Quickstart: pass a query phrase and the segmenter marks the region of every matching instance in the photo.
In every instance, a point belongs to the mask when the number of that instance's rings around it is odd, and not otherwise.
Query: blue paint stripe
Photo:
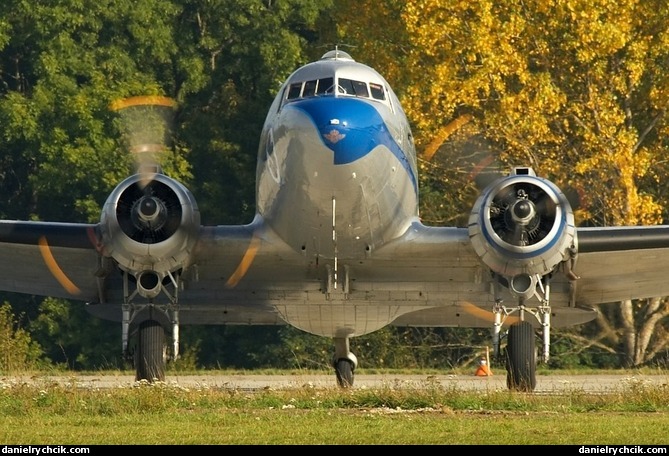
[[[406,155],[392,136],[383,119],[373,105],[368,102],[351,97],[342,97],[322,96],[291,102],[286,107],[300,110],[310,118],[319,132],[323,144],[333,151],[334,165],[349,164],[369,154],[375,147],[382,145],[389,149],[394,156],[398,159],[409,176],[417,194],[418,191],[418,181],[410,162]],[[335,118],[339,123],[332,123]]]

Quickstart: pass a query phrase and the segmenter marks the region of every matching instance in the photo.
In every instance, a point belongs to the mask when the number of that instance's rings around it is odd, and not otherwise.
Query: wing
[[[669,296],[669,281],[666,276],[669,265],[669,226],[654,226],[642,227],[631,227],[579,228],[578,233],[578,257],[575,263],[574,272],[579,278],[576,282],[576,299],[579,304],[592,305],[634,299]]]
[[[470,240],[468,228],[430,227],[415,221],[404,235],[379,249],[366,260],[344,265],[350,288],[341,292],[350,311],[363,316],[370,327],[391,322],[396,326],[455,327],[489,327],[495,320],[492,310],[496,303],[493,291],[495,279],[481,261]],[[241,227],[209,227],[203,229],[197,256],[197,280],[188,283],[180,302],[188,304],[197,323],[234,323],[223,309],[262,309],[271,315],[271,323],[282,323],[281,314],[294,323],[318,331],[314,326],[328,320],[325,308],[336,303],[337,291],[331,290],[329,299],[326,290],[327,267],[294,252],[258,220],[252,224]],[[595,301],[585,287],[578,287],[578,296],[574,298],[573,283],[563,274],[556,274],[551,298],[554,327],[564,327],[587,322],[596,316],[590,305],[608,301]],[[579,279],[590,288],[613,284],[587,273],[579,268],[585,274]],[[504,321],[508,326],[519,319],[511,315]],[[587,252],[582,263],[592,262],[592,252]],[[263,323],[269,320],[248,318],[247,323]],[[197,318],[195,308],[208,308]],[[600,297],[604,295],[604,289],[599,289]],[[594,247],[588,239],[590,250]]]
[[[578,228],[578,252],[571,267],[566,261],[554,272],[551,284],[550,298],[553,327],[564,327],[585,323],[595,317],[594,306],[625,300],[669,296],[669,282],[666,278],[666,272],[669,267],[669,226]],[[495,320],[491,310],[495,304],[493,289],[497,286],[495,276],[485,269],[473,249],[466,229],[424,227],[416,225],[409,234],[384,251],[391,263],[399,264],[395,274],[389,274],[380,269],[378,274],[398,279],[402,277],[425,282],[419,286],[427,290],[438,286],[439,293],[434,296],[442,301],[435,307],[411,312],[398,317],[393,324],[400,326],[449,326],[482,327],[490,326]],[[512,324],[518,320],[512,317],[506,320],[504,324]]]
[[[414,309],[399,314],[392,324],[396,326],[440,327],[491,327],[495,321],[494,307],[504,301],[514,302],[514,297],[499,284],[498,276],[489,270],[475,250],[470,238],[470,231],[466,228],[428,227],[416,221],[403,237],[378,250],[373,261],[374,272],[368,287],[376,287],[383,282],[402,291],[415,290]],[[572,284],[565,274],[558,273],[552,283],[551,298],[551,318],[553,327],[565,327],[584,323],[593,319],[596,315],[591,302],[574,301]],[[507,315],[503,320],[503,325],[512,325],[520,320],[517,315]],[[410,295],[404,293],[400,299],[407,301]]]
[[[100,256],[97,250],[97,225],[83,224],[11,221],[3,220],[0,224],[0,257],[4,259],[0,264],[0,290],[37,295],[75,299],[85,301],[96,301],[100,299],[101,281],[99,273],[101,268]]]
[[[320,293],[322,285],[318,266],[305,261],[257,222],[249,225],[209,227],[202,228],[193,270],[186,279],[181,299],[182,306],[193,311],[185,320],[191,323],[219,322],[223,323],[276,324],[283,323],[273,306],[309,292]],[[405,235],[376,252],[366,263],[353,269],[357,291],[369,302],[373,293],[392,300],[394,292],[405,295],[409,289],[421,295],[414,304],[426,307],[407,313],[400,312],[394,324],[413,326],[488,326],[492,320],[491,281],[471,245],[465,228],[428,227],[415,222]],[[95,304],[105,304],[108,296],[120,294],[119,284],[106,278],[110,268],[98,252],[99,226],[91,224],[0,221],[0,255],[12,261],[0,263],[0,288],[7,291],[80,300]],[[578,230],[579,252],[573,271],[577,276],[575,293],[570,299],[567,279],[556,280],[551,301],[555,311],[566,315],[573,308],[580,310],[560,324],[560,317],[553,325],[566,326],[591,318],[585,315],[580,318],[581,308],[616,301],[669,295],[669,283],[664,275],[669,263],[669,226],[653,227],[582,228]],[[279,297],[271,297],[271,290],[281,290]]]

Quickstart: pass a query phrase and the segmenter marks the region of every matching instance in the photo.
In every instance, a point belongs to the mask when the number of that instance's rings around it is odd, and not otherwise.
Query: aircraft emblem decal
[[[323,135],[325,138],[333,144],[335,144],[340,141],[346,137],[346,135],[341,133],[335,129],[333,129],[328,133]]]
[[[334,164],[346,164],[351,163],[365,156],[373,150],[376,146],[383,145],[397,158],[410,177],[414,190],[418,193],[418,180],[412,167],[400,146],[390,132],[379,112],[369,103],[353,98],[316,97],[302,100],[289,104],[287,108],[300,110],[312,119],[313,124],[319,129],[324,144],[334,152]],[[348,139],[345,143],[340,141],[347,135]],[[338,130],[336,134],[333,125],[337,125]]]

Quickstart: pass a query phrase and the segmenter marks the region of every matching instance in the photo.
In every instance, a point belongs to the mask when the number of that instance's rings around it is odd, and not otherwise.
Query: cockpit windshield
[[[334,78],[330,77],[320,79],[293,83],[290,85],[286,99],[291,100],[325,94],[332,90]]]
[[[386,101],[386,92],[382,84],[361,81],[345,78],[338,78],[335,85],[333,77],[319,79],[292,83],[288,88],[286,99],[288,101],[320,95],[338,94],[365,98],[369,98],[380,101]]]

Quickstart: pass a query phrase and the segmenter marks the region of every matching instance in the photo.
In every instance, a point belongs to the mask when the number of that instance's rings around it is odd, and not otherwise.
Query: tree
[[[250,220],[253,210],[253,176],[258,137],[266,110],[280,82],[305,58],[302,48],[316,33],[313,22],[331,1],[288,0],[284,2],[215,0],[207,2],[188,0],[106,0],[95,2],[76,0],[32,3],[21,0],[4,0],[0,5],[0,191],[0,215],[4,218],[86,222],[98,222],[101,206],[114,186],[127,176],[134,164],[126,144],[119,112],[109,109],[116,100],[137,95],[169,96],[177,101],[173,122],[173,148],[162,163],[165,172],[189,185],[198,200],[204,223],[238,223]],[[68,302],[36,300],[32,297],[10,296],[14,309],[24,309],[47,351],[60,362],[59,349],[71,365],[90,367],[92,357],[82,345],[89,344],[86,333],[100,337],[99,328],[79,322],[83,307]],[[77,322],[76,331],[67,324]],[[196,172],[199,180],[191,181]]]
[[[186,0],[174,33],[178,37],[179,57],[183,62],[182,66],[199,75],[197,90],[192,87],[177,97],[183,106],[178,115],[178,143],[193,150],[191,160],[197,180],[192,183],[192,190],[199,203],[204,223],[239,223],[250,222],[254,214],[255,171],[258,141],[268,107],[284,79],[299,65],[306,62],[304,47],[317,31],[314,26],[320,12],[331,4],[330,0],[294,0],[279,2],[252,0],[239,1],[221,0],[206,3]]]
[[[39,305],[39,313],[29,324],[27,328],[48,358],[56,365],[78,370],[83,369],[91,370],[103,368],[120,369],[124,368],[126,360],[122,356],[120,330],[119,324],[91,317],[81,305],[73,305],[66,300],[50,298],[46,298]]]
[[[498,151],[500,162],[528,164],[560,185],[583,189],[585,197],[577,215],[579,223],[597,225],[631,225],[659,223],[666,214],[666,186],[660,178],[667,171],[664,158],[668,147],[662,134],[668,127],[664,114],[668,99],[668,7],[664,2],[596,1],[573,0],[556,3],[533,1],[511,4],[482,0],[448,4],[437,1],[407,1],[402,16],[412,43],[407,68],[411,82],[402,101],[415,124],[417,145],[422,148],[454,119],[471,114],[479,134]],[[647,362],[669,342],[662,325],[669,311],[666,300],[658,299],[641,302],[624,302],[615,307],[615,319],[607,319],[604,312],[599,320],[604,333],[623,348],[627,361],[635,366]]]
[[[122,141],[110,104],[119,97],[142,94],[167,94],[171,85],[158,80],[171,66],[170,56],[176,49],[171,41],[171,25],[178,10],[174,5],[150,0],[89,2],[65,1],[31,4],[21,1],[10,0],[0,5],[0,136],[0,155],[2,161],[0,214],[4,218],[89,222],[99,221],[101,206],[112,188],[129,174],[132,160]],[[39,304],[30,297],[11,296],[13,308],[24,311],[31,321],[37,318]],[[80,332],[95,331],[91,325],[82,325]],[[175,164],[184,158],[173,156]],[[176,172],[184,167],[171,166]]]

